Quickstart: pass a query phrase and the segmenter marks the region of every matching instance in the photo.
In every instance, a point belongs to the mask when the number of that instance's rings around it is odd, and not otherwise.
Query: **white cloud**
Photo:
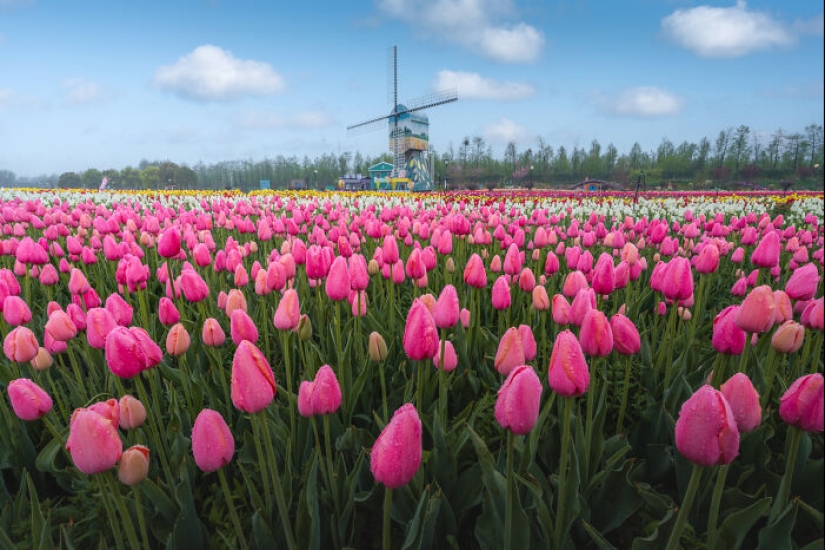
[[[678,10],[661,20],[661,28],[664,35],[674,43],[702,57],[715,58],[729,58],[740,57],[756,51],[792,45],[796,40],[783,23],[779,22],[766,13],[748,10],[746,3],[742,0],[738,0],[735,6],[724,8],[701,6],[689,9]]]
[[[257,129],[290,129],[295,130],[323,128],[332,125],[334,121],[327,114],[317,111],[304,111],[285,116],[269,112],[247,112],[235,118],[234,123],[239,128],[256,130]]]
[[[67,91],[65,102],[70,105],[81,105],[94,103],[102,99],[102,94],[100,88],[96,83],[79,78],[74,78],[63,82],[62,85]]]
[[[204,101],[222,101],[235,100],[245,96],[262,96],[274,94],[284,89],[283,79],[269,64],[252,60],[241,60],[219,47],[211,45],[204,45],[198,47],[189,54],[182,57],[173,65],[160,67],[156,72],[152,80],[154,86],[169,91],[183,98]]]
[[[653,86],[644,86],[625,90],[617,95],[597,94],[597,103],[601,110],[622,116],[646,118],[653,118],[677,114],[682,110],[684,104],[683,99],[672,93]]]
[[[510,0],[377,0],[378,8],[389,17],[403,21],[424,35],[456,43],[470,51],[503,63],[523,63],[537,60],[545,43],[544,35],[540,30],[522,21],[513,22],[515,11]]]
[[[799,19],[794,22],[792,27],[795,32],[802,34],[807,34],[821,36],[825,33],[825,16],[820,14],[813,18],[805,20]]]
[[[512,141],[518,143],[524,143],[532,141],[532,137],[528,131],[522,126],[506,118],[501,118],[487,125],[482,129],[482,133],[485,139],[491,143],[506,144]]]
[[[456,89],[461,100],[470,99],[516,100],[530,97],[535,94],[535,87],[529,84],[514,82],[502,82],[483,77],[476,73],[442,70],[438,74],[432,86],[434,90]]]

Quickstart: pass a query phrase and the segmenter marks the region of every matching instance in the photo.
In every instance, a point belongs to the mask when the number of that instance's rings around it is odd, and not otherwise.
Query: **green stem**
[[[263,427],[264,440],[270,460],[273,485],[278,506],[280,518],[287,540],[287,545],[290,550],[295,550],[297,547],[295,541],[291,522],[279,474],[270,432],[266,416],[265,410],[256,415]]]
[[[775,351],[772,346],[768,353],[765,370],[765,387],[762,393],[761,400],[761,405],[764,410],[770,398],[773,383],[781,357],[776,350]]]
[[[789,426],[789,438],[788,449],[786,457],[785,471],[779,488],[771,510],[768,523],[772,525],[786,506],[788,501],[791,489],[791,484],[796,462],[796,458],[802,434],[802,430],[794,426]]]
[[[269,476],[267,471],[270,460],[264,452],[262,445],[263,435],[261,431],[261,427],[259,422],[252,422],[253,432],[253,438],[256,451],[261,472],[261,476],[266,504],[267,519],[271,517],[272,505],[272,492],[270,489]]]
[[[325,450],[327,465],[327,470],[330,487],[333,497],[336,515],[335,518],[335,524],[337,527],[337,522],[340,517],[341,510],[336,480],[332,451],[330,431],[329,420],[329,415],[323,415],[324,428]],[[335,538],[337,542],[337,530],[336,535]]]
[[[717,532],[717,518],[725,483],[729,468],[729,464],[724,464],[718,469],[716,482],[714,487],[709,514],[708,527],[707,548],[711,549],[715,548],[715,544]]]
[[[504,546],[505,550],[511,550],[513,547],[513,521],[514,479],[513,458],[514,436],[511,430],[507,430],[507,455],[506,459],[507,463],[506,495],[505,518],[505,537]]]
[[[629,391],[631,368],[631,356],[627,354],[625,364],[625,370],[624,374],[622,399],[618,416],[616,427],[616,434],[621,433],[624,419]]]
[[[558,507],[556,517],[556,527],[553,540],[554,540],[553,548],[560,549],[562,536],[566,523],[565,518],[567,511],[564,506],[567,498],[567,485],[566,481],[567,475],[567,466],[569,457],[570,437],[570,427],[574,398],[570,397],[564,397],[562,423],[562,434],[560,464],[559,471]]]
[[[130,515],[125,505],[120,489],[114,479],[113,472],[109,470],[102,474],[106,479],[110,492],[113,496],[114,503],[118,510],[126,529],[126,534],[131,548],[139,548],[138,538]]]
[[[280,335],[284,360],[284,364],[287,386],[287,404],[289,412],[290,422],[290,434],[296,434],[295,423],[295,416],[293,400],[292,369],[290,358],[289,337],[289,332],[281,330]]]
[[[141,498],[140,490],[138,485],[133,485],[133,491],[137,513],[139,526],[144,550],[150,550],[151,547],[148,536]]]
[[[676,550],[679,546],[681,535],[687,521],[690,510],[702,476],[702,468],[699,464],[694,464],[689,483],[682,505],[678,511],[675,524],[667,545],[666,550]]]
[[[447,374],[444,367],[445,361],[446,335],[446,330],[442,328],[441,333],[440,353],[439,370],[439,403],[438,405],[439,415],[443,428],[446,432],[447,428]]]
[[[113,534],[114,539],[118,550],[125,550],[122,533],[120,527],[120,523],[117,519],[109,498],[107,495],[110,491],[104,486],[104,482],[101,476],[97,476],[97,480],[101,494],[101,499],[105,508]]]
[[[231,520],[235,529],[237,538],[242,549],[245,550],[248,548],[246,540],[232,497],[223,468],[219,468],[218,473],[220,482],[223,493],[226,500],[230,515]]]
[[[383,531],[382,546],[383,550],[391,550],[391,520],[392,498],[392,489],[385,487],[385,494],[383,510],[383,523],[382,527]]]
[[[381,388],[382,396],[382,405],[383,419],[385,423],[389,421],[388,413],[387,394],[385,376],[385,369],[384,362],[383,360],[379,362],[379,372]]]

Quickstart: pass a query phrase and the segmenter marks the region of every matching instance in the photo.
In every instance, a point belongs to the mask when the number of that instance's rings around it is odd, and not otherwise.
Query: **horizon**
[[[763,144],[775,131],[802,132],[808,124],[823,124],[823,12],[821,3],[764,1],[713,2],[630,0],[621,3],[466,0],[383,0],[315,9],[302,5],[264,6],[215,0],[116,7],[89,0],[65,7],[40,0],[0,0],[0,168],[24,178],[96,169],[117,169],[166,159],[187,166],[225,162],[354,153],[376,158],[388,153],[386,130],[350,136],[345,127],[389,114],[387,49],[397,44],[399,104],[455,87],[459,101],[423,111],[429,118],[430,143],[439,157],[451,147],[456,154],[464,138],[482,137],[498,159],[509,141],[520,151],[536,148],[539,137],[555,148],[588,148],[593,139],[626,155],[636,141],[648,153],[666,138],[675,144],[714,140],[719,131],[745,124]]]

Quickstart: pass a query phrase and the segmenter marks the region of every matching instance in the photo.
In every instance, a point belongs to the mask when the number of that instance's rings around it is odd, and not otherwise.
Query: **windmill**
[[[428,191],[433,189],[433,180],[421,158],[421,152],[428,150],[429,134],[429,125],[428,118],[422,111],[426,109],[457,101],[457,93],[455,89],[445,90],[417,98],[403,104],[398,102],[398,75],[397,46],[392,46],[388,52],[388,98],[392,103],[393,107],[389,115],[381,116],[347,127],[349,135],[380,129],[386,125],[388,129],[389,147],[393,157],[393,170],[389,179],[406,185],[408,189],[419,191]]]

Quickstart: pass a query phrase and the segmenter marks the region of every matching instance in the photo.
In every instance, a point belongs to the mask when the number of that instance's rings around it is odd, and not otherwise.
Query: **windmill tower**
[[[388,130],[389,146],[393,159],[393,172],[391,177],[410,180],[407,184],[412,191],[428,191],[433,189],[433,180],[421,158],[421,151],[428,151],[429,133],[428,117],[421,111],[433,107],[456,101],[458,97],[455,89],[445,90],[415,99],[403,104],[398,102],[398,75],[397,46],[392,46],[388,52],[388,98],[392,103],[393,107],[389,115],[379,117],[346,127],[349,134],[356,134],[379,129],[386,126]]]

